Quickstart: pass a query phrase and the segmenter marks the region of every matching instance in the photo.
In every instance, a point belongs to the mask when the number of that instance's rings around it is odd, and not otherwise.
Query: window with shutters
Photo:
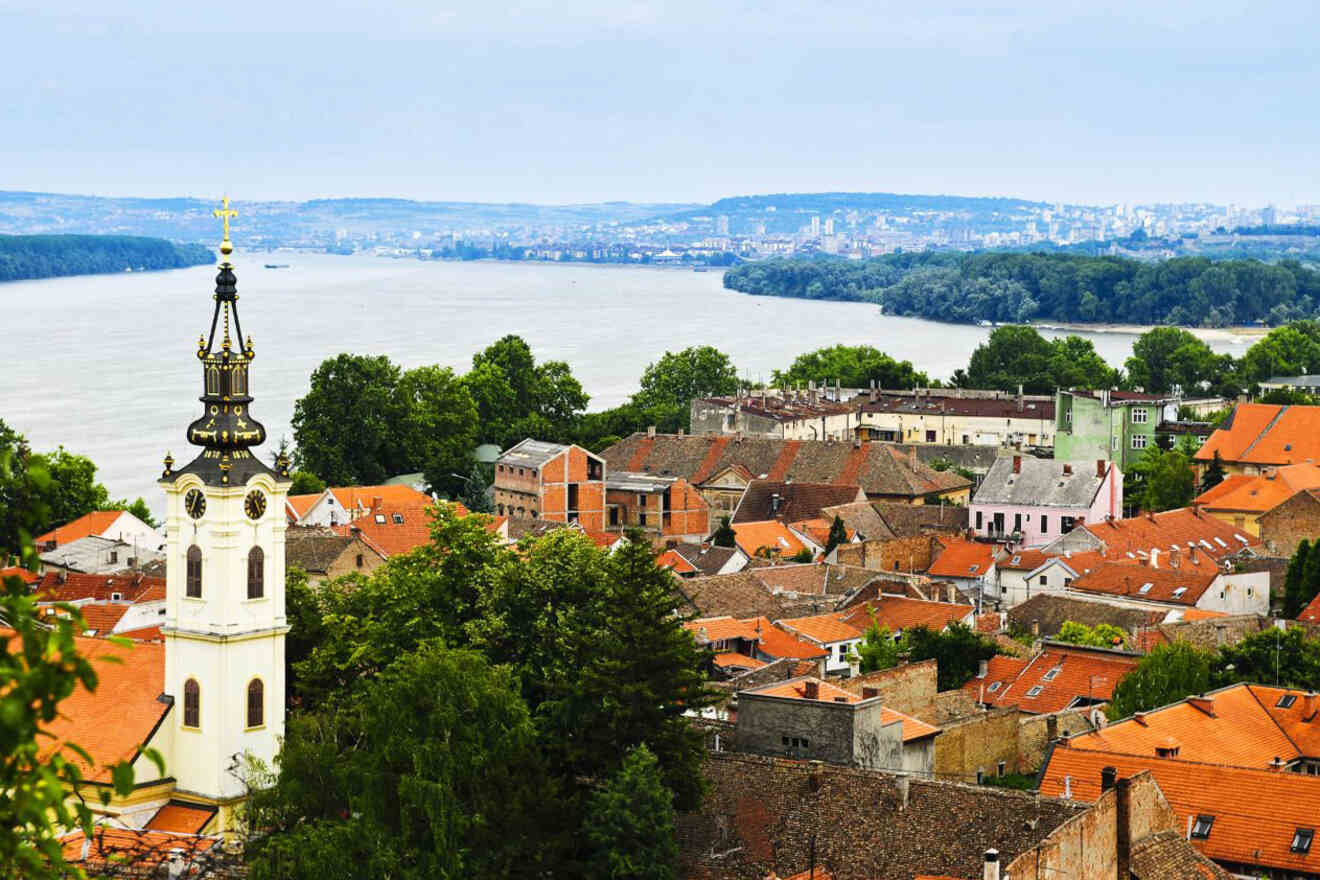
[[[247,579],[247,599],[258,599],[264,597],[264,551],[258,546],[253,546],[248,554]]]
[[[264,686],[260,678],[251,680],[248,686],[247,693],[247,701],[246,726],[250,728],[259,727],[264,724]]]
[[[187,550],[186,565],[186,596],[193,598],[202,598],[202,555],[199,547],[193,545]]]
[[[183,727],[200,728],[200,689],[196,680],[189,678],[184,685]]]

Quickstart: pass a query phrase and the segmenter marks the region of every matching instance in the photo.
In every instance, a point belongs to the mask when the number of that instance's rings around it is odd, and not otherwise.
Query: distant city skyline
[[[88,10],[66,0],[11,0],[0,11],[8,46],[0,68],[0,189],[149,197],[230,195],[261,200],[351,196],[551,204],[615,201],[707,202],[736,194],[852,191],[1002,196],[1077,204],[1208,202],[1253,207],[1320,203],[1320,183],[1310,169],[1320,143],[1320,121],[1309,110],[1320,79],[1310,40],[1320,24],[1316,4],[1219,2],[1121,3],[1100,12],[1092,4],[1032,1],[1001,7],[845,2],[810,8],[773,0],[757,4],[528,2],[513,10],[468,2],[439,7],[410,0],[380,8],[358,0],[270,5],[238,0],[213,16],[158,1]]]

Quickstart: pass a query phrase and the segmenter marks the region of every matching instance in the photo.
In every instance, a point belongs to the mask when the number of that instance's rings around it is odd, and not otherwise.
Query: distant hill
[[[179,268],[213,262],[215,254],[206,247],[196,244],[177,244],[158,238],[110,235],[0,235],[0,282],[77,275]]]

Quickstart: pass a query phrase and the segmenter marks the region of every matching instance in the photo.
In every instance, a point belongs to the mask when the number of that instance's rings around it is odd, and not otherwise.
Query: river
[[[253,414],[268,427],[267,458],[281,436],[289,436],[293,401],[306,392],[310,372],[323,360],[340,352],[386,355],[406,368],[433,362],[466,371],[474,353],[508,332],[524,336],[539,360],[564,359],[590,395],[592,410],[617,405],[633,391],[644,368],[664,351],[709,343],[728,353],[743,375],[762,381],[804,352],[835,343],[870,344],[941,379],[963,366],[990,329],[890,316],[867,304],[750,296],[723,289],[721,272],[603,265],[487,262],[456,263],[322,255],[237,253],[236,265],[243,330],[253,337],[257,355],[252,374]],[[26,436],[36,451],[63,446],[91,458],[113,497],[143,497],[157,510],[162,500],[154,481],[166,450],[185,463],[194,453],[183,438],[186,425],[200,413],[196,337],[209,327],[215,269],[207,266],[169,271],[50,279],[1,284],[10,353],[0,385],[0,418]],[[1132,333],[1086,333],[1106,360],[1119,367],[1131,352]],[[1242,354],[1245,342],[1212,337],[1214,349]],[[264,269],[265,262],[290,263],[288,268]]]

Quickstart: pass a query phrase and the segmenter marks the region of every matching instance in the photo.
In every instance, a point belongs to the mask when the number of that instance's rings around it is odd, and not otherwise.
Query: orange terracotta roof
[[[752,626],[759,638],[759,652],[776,659],[786,659],[808,660],[828,656],[828,652],[816,644],[800,639],[783,629],[773,625],[767,617],[748,618],[745,622]]]
[[[807,682],[814,682],[817,687],[817,701],[853,704],[862,702],[865,698],[860,695],[845,690],[829,682],[813,677],[805,677],[751,689],[744,693],[804,700],[811,699],[807,694]],[[903,726],[903,740],[906,742],[934,735],[940,732],[938,728],[899,712],[883,707],[881,721],[886,725],[900,721]]]
[[[683,627],[696,636],[703,632],[709,642],[727,641],[732,639],[757,640],[758,636],[754,626],[754,619],[749,621],[740,620],[730,616],[720,616],[698,619],[684,622]]]
[[[940,543],[945,547],[926,573],[932,577],[976,578],[986,575],[994,562],[995,546],[991,544],[952,538],[941,538]]]
[[[163,642],[163,633],[160,625],[132,630],[123,631],[113,634],[117,637],[125,638],[136,641],[149,642]]]
[[[1053,556],[1038,549],[1018,549],[1011,551],[1004,551],[1000,553],[996,561],[996,568],[1003,570],[1033,571]]]
[[[1320,488],[1320,467],[1310,463],[1302,463],[1279,467],[1265,474],[1252,476],[1232,475],[1225,478],[1221,483],[1199,496],[1196,501],[1208,511],[1220,510],[1237,512],[1262,513],[1271,509],[1304,489]]]
[[[817,544],[823,547],[828,543],[832,522],[823,518],[815,518],[789,523],[791,528],[805,535]],[[856,529],[845,529],[849,542],[856,536]]]
[[[0,581],[10,577],[17,577],[25,583],[30,585],[40,580],[40,575],[20,567],[5,567],[0,569]]]
[[[714,655],[714,664],[718,667],[724,669],[733,668],[756,669],[764,667],[767,663],[745,655],[734,652],[727,652]]]
[[[865,632],[873,622],[882,627],[886,627],[895,634],[908,629],[924,626],[936,632],[942,631],[951,623],[964,621],[975,609],[970,605],[928,601],[893,595],[882,595],[876,599],[868,601],[841,613],[841,619],[858,630]]]
[[[1084,574],[1071,583],[1071,590],[1194,606],[1219,575],[1217,568],[1210,566],[1209,573],[1200,572],[1199,567],[1181,566],[1177,569],[1167,568],[1155,568],[1127,563],[1106,563]]]
[[[834,880],[834,874],[823,865],[819,865],[788,877],[781,878],[781,880]],[[778,878],[778,875],[772,874],[765,879],[770,880],[771,877]]]
[[[1276,703],[1280,694],[1301,692],[1271,689],[1262,699],[1256,692],[1259,688],[1240,685],[1207,694],[1212,714],[1186,700],[1132,717],[1116,721],[1101,729],[1072,737],[1068,744],[1072,748],[1154,757],[1156,748],[1170,737],[1178,742],[1178,760],[1266,768],[1276,756],[1289,762],[1302,754],[1266,707]],[[1303,727],[1300,718],[1305,701],[1298,697],[1291,712],[1280,709],[1280,719],[1289,726]]]
[[[1027,666],[1029,660],[1000,654],[992,657],[987,661],[987,673],[985,677],[974,677],[961,689],[970,694],[979,702],[988,704],[993,702],[995,697],[1011,684]]]
[[[1297,620],[1310,623],[1320,623],[1320,594],[1318,594],[1299,614]]]
[[[295,521],[299,520],[306,515],[314,504],[323,496],[324,492],[310,494],[290,495],[286,497],[286,506],[292,514],[291,518]]]
[[[1189,841],[1206,856],[1217,861],[1269,867],[1286,871],[1320,873],[1320,846],[1312,846],[1306,855],[1289,851],[1297,828],[1315,828],[1320,811],[1320,782],[1307,775],[1123,754],[1056,747],[1051,753],[1038,791],[1046,797],[1062,797],[1066,783],[1072,799],[1093,802],[1099,797],[1101,769],[1113,765],[1122,779],[1149,770],[1176,815],[1177,828],[1184,836],[1197,816],[1214,816],[1207,838]]]
[[[336,534],[348,537],[357,537],[385,558],[410,552],[430,542],[432,519],[429,502],[422,506],[385,506],[362,515],[350,523],[337,525],[331,527]]]
[[[40,602],[71,602],[90,600],[103,602],[112,601],[112,595],[119,593],[123,601],[131,602],[148,601],[153,598],[163,599],[166,583],[165,578],[136,575],[114,575],[75,573],[65,573],[50,571],[44,574],[35,589]]]
[[[1272,404],[1246,403],[1235,406],[1224,426],[1214,431],[1194,456],[1197,461],[1211,461],[1215,452],[1219,453],[1222,460],[1230,462],[1255,460],[1246,458],[1247,451],[1279,417],[1284,407]]]
[[[678,575],[695,573],[698,569],[673,550],[667,550],[656,557],[656,566],[663,568],[668,568]]]
[[[1103,522],[1085,524],[1080,527],[1104,543],[1109,559],[1115,559],[1129,553],[1148,552],[1152,547],[1161,550],[1160,566],[1164,565],[1164,554],[1175,545],[1182,549],[1185,562],[1187,558],[1186,548],[1195,541],[1199,556],[1202,551],[1217,559],[1249,547],[1259,546],[1261,540],[1213,516],[1189,507]]]
[[[837,614],[823,614],[775,621],[777,625],[781,626],[796,634],[821,644],[828,644],[862,638],[865,632],[841,620]]]
[[[38,547],[52,542],[57,546],[92,535],[100,535],[110,528],[124,511],[94,511],[34,538],[34,542]]]
[[[1230,616],[1225,612],[1196,608],[1186,608],[1181,613],[1181,619],[1187,621],[1197,621],[1221,618]]]
[[[1312,697],[1308,700],[1306,693],[1295,689],[1285,689],[1260,685],[1249,685],[1249,689],[1272,719],[1288,737],[1300,754],[1312,758],[1320,758],[1320,697]],[[1280,705],[1284,696],[1295,697],[1286,707]]]
[[[144,830],[149,830],[193,834],[198,834],[217,813],[217,808],[175,801],[171,801],[161,808],[144,826]]]
[[[122,869],[125,864],[144,870],[171,860],[179,849],[186,855],[200,855],[221,841],[219,837],[201,836],[163,831],[143,831],[117,828],[101,825],[94,828],[89,841],[81,830],[65,836],[60,841],[65,860],[75,864],[100,865],[113,864],[116,869]]]
[[[737,523],[734,527],[736,544],[746,555],[754,557],[758,549],[764,547],[769,549],[773,555],[786,558],[791,557],[805,549],[805,545],[781,522],[773,520]]]
[[[434,502],[429,496],[407,485],[378,485],[374,486],[333,487],[326,490],[334,495],[337,502],[346,510],[368,511],[373,508],[378,498],[384,507],[428,507]]]
[[[1224,427],[1214,432],[1196,455],[1197,460],[1209,460],[1217,449],[1223,461],[1281,465],[1320,460],[1320,406],[1283,406],[1264,404],[1239,404]]]
[[[109,635],[113,630],[115,626],[131,606],[126,603],[115,603],[113,604],[88,604],[80,606],[79,610],[83,616],[87,634],[95,634],[101,636]]]
[[[1139,658],[1102,651],[1067,648],[1052,645],[1029,661],[1017,677],[998,690],[986,702],[996,706],[1016,706],[1022,711],[1034,714],[1049,714],[1068,707],[1078,700],[1107,703],[1119,681],[1136,666]]]
[[[87,780],[101,782],[108,781],[110,775],[105,766],[122,760],[133,760],[170,707],[156,700],[163,690],[164,650],[162,645],[142,643],[126,648],[105,639],[78,637],[75,641],[77,651],[91,661],[99,679],[96,691],[90,692],[80,683],[70,696],[59,704],[59,715],[44,728],[51,738],[44,738],[40,757],[43,761],[68,742],[76,743],[90,754],[97,764],[91,767],[73,751],[65,750],[65,757],[77,766]],[[0,637],[12,641],[18,637],[11,631],[4,631]]]

